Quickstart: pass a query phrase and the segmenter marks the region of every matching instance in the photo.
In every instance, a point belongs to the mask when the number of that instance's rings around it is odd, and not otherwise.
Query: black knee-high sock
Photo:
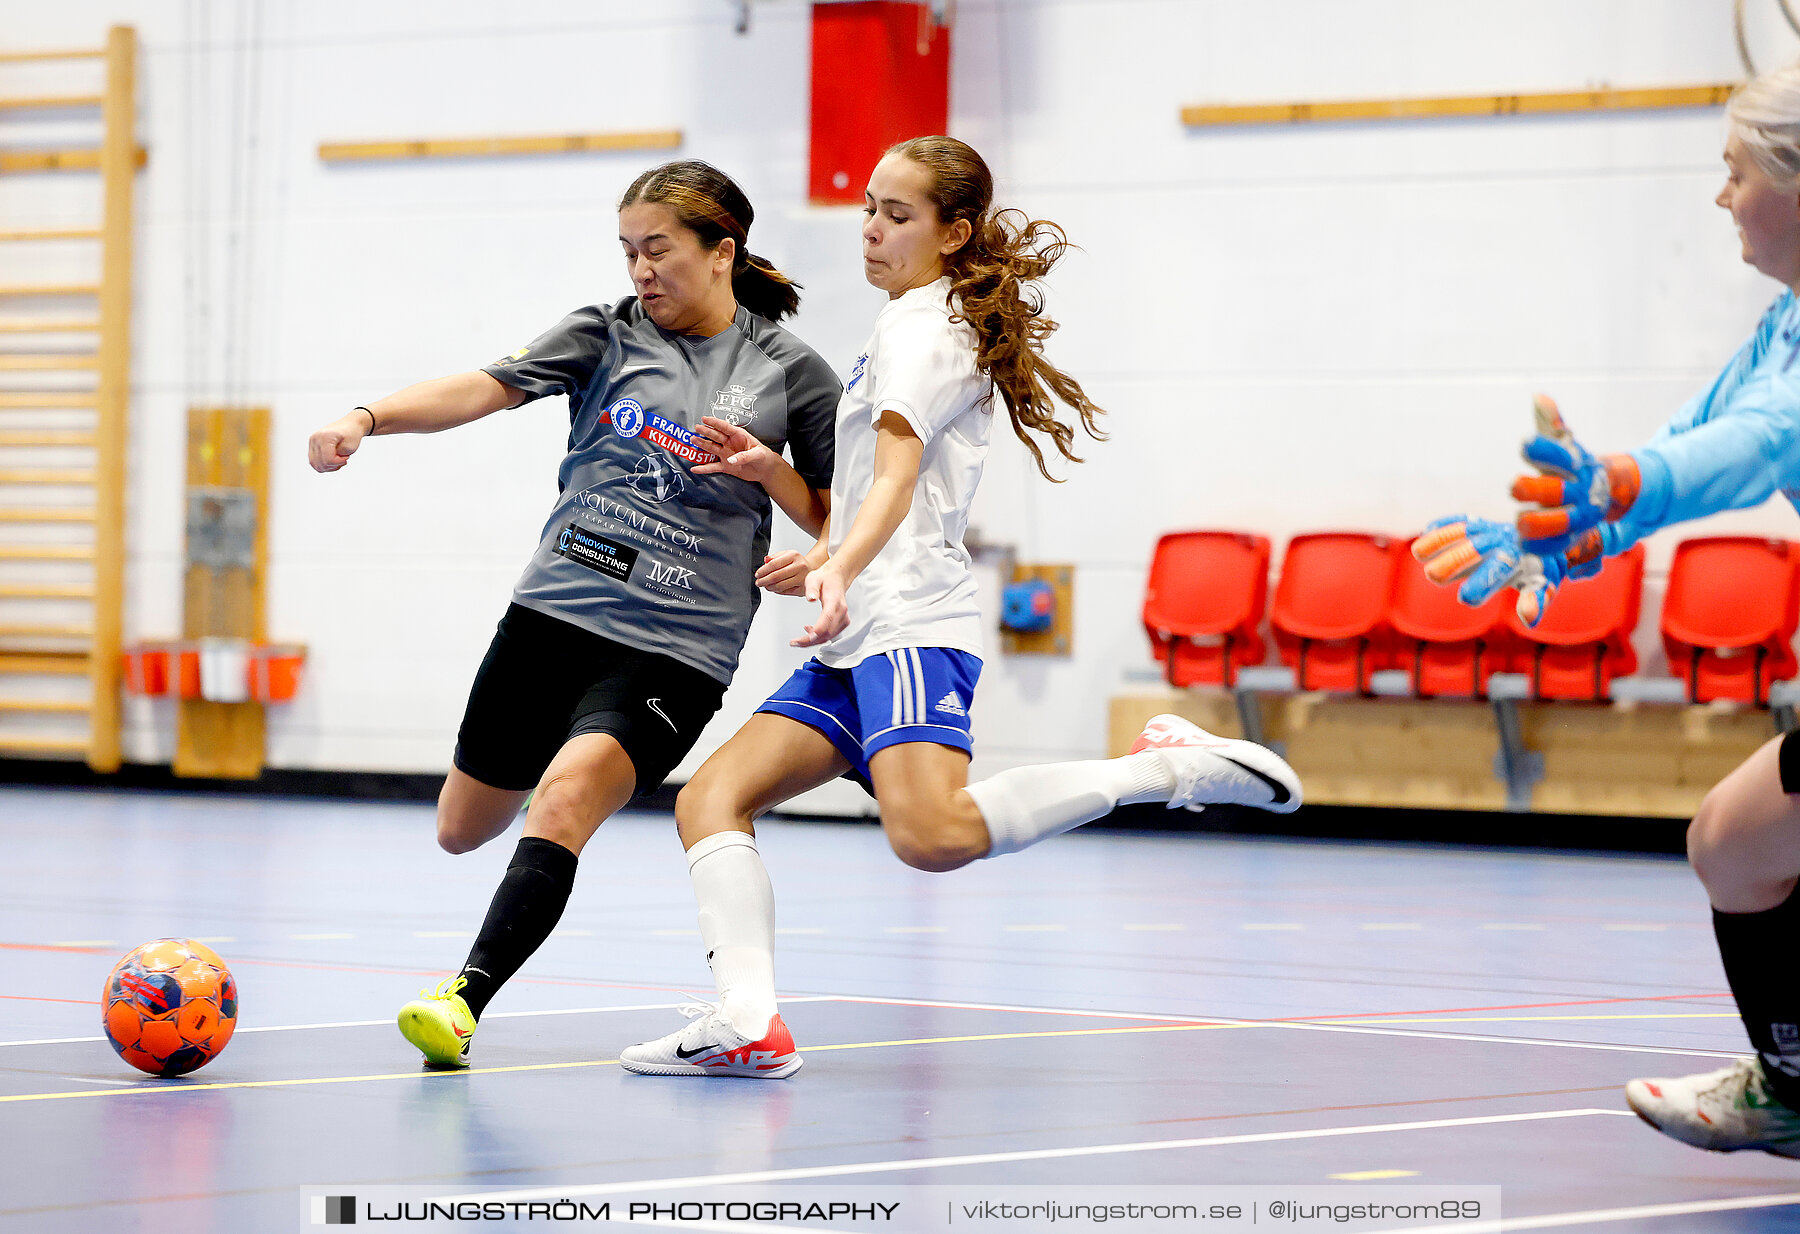
[[[1778,907],[1757,913],[1724,913],[1713,910],[1714,927],[1727,977],[1749,1037],[1761,1060],[1770,1091],[1785,1104],[1800,1110],[1800,984],[1791,977],[1794,958],[1800,951],[1800,894],[1799,890]]]
[[[536,837],[521,838],[462,971],[468,985],[459,991],[477,1020],[496,992],[546,940],[561,917],[573,885],[578,856],[556,842]]]

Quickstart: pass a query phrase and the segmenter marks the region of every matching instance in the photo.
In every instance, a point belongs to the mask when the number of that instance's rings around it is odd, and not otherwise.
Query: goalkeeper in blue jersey
[[[1435,522],[1414,548],[1436,582],[1460,581],[1459,599],[1478,606],[1506,586],[1519,587],[1518,615],[1535,625],[1563,580],[1597,574],[1601,561],[1663,527],[1729,509],[1755,506],[1779,491],[1800,508],[1800,192],[1800,63],[1744,85],[1729,104],[1728,177],[1716,203],[1732,213],[1747,264],[1785,285],[1749,340],[1708,388],[1679,411],[1646,445],[1628,454],[1595,457],[1577,441],[1549,399],[1537,400],[1538,433],[1523,451],[1536,473],[1516,480],[1512,494],[1527,506],[1515,525],[1458,517]],[[1723,966],[1757,1056],[1719,1071],[1685,1078],[1633,1080],[1625,1091],[1631,1108],[1658,1130],[1681,1141],[1716,1151],[1752,1149],[1800,1159],[1800,985],[1791,968],[1800,947],[1800,734],[1790,733],[1766,743],[1708,793],[1688,831],[1688,856],[1709,895]]]

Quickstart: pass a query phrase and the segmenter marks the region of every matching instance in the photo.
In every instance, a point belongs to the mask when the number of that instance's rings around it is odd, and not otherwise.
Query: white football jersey
[[[962,544],[969,512],[983,469],[994,406],[1004,408],[988,379],[976,371],[976,335],[967,323],[951,323],[948,277],[887,302],[850,376],[838,405],[829,551],[837,553],[872,485],[878,421],[888,410],[903,416],[924,445],[909,514],[855,582],[848,593],[849,626],[816,653],[826,666],[849,669],[868,657],[905,647],[946,647],[982,655],[982,620],[969,556]]]

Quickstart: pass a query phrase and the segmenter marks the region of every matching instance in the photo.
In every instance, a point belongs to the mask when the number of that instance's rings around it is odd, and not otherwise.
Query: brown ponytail
[[[734,297],[751,312],[773,321],[797,313],[799,305],[799,284],[777,269],[765,259],[740,248],[733,267],[732,280]]]
[[[933,183],[927,191],[943,225],[964,218],[972,226],[970,240],[943,260],[952,282],[951,304],[977,334],[977,369],[990,377],[1007,408],[1015,434],[1030,451],[1042,476],[1054,482],[1033,431],[1048,437],[1061,456],[1075,463],[1083,460],[1072,452],[1074,429],[1057,418],[1053,399],[1077,411],[1083,431],[1096,440],[1106,439],[1096,420],[1105,412],[1088,398],[1079,383],[1050,363],[1042,354],[1043,342],[1059,325],[1043,314],[1043,296],[1037,285],[1070,247],[1060,226],[1010,209],[992,210],[993,177],[981,156],[964,142],[945,136],[929,136],[898,143],[887,151],[916,163],[930,173]]]
[[[694,232],[706,247],[715,248],[727,237],[735,242],[731,285],[735,299],[747,310],[774,322],[799,311],[799,284],[746,248],[747,234],[755,214],[746,195],[729,176],[701,160],[688,160],[665,164],[642,173],[624,193],[618,208],[640,203],[667,204],[680,223]]]

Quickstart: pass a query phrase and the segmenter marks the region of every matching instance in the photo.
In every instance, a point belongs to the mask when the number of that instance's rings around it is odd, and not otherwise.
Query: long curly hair
[[[957,320],[968,322],[977,336],[977,370],[988,376],[1005,403],[1015,434],[1030,451],[1041,475],[1055,483],[1034,433],[1047,437],[1065,460],[1082,461],[1073,451],[1074,429],[1056,417],[1057,400],[1077,413],[1083,430],[1096,441],[1107,438],[1096,419],[1105,412],[1089,399],[1078,382],[1049,362],[1042,353],[1043,342],[1059,325],[1045,314],[1040,281],[1071,246],[1061,228],[1053,222],[1031,219],[1018,209],[993,210],[993,175],[979,153],[962,141],[946,136],[926,136],[900,142],[886,151],[925,168],[932,180],[927,192],[942,225],[966,219],[971,227],[970,239],[943,262],[951,281],[950,302]]]
[[[800,284],[748,249],[747,234],[755,215],[747,196],[733,179],[718,169],[700,160],[683,160],[648,169],[633,181],[619,202],[619,209],[638,203],[659,203],[668,206],[682,225],[694,231],[704,246],[714,249],[727,237],[735,244],[732,284],[735,299],[751,312],[775,322],[798,311]]]

